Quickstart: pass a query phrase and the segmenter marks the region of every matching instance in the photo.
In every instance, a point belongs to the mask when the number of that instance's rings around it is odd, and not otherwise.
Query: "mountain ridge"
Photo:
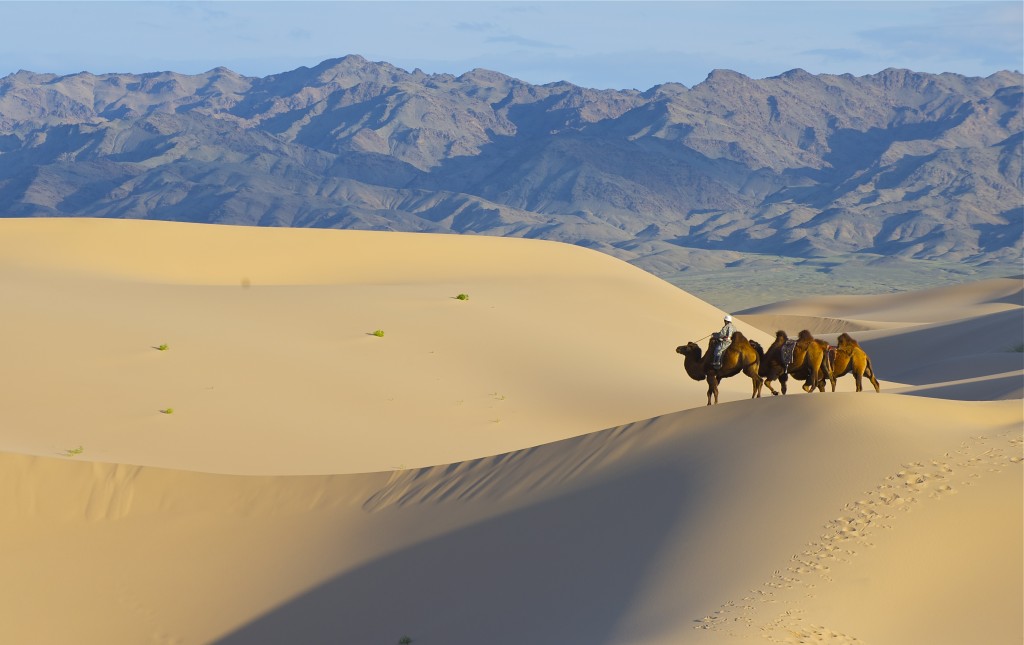
[[[610,253],[661,275],[721,266],[753,253],[806,259],[855,254],[986,266],[1015,264],[1022,254],[1024,188],[1021,178],[1024,80],[1019,72],[1001,71],[984,78],[889,69],[867,76],[812,74],[798,68],[764,80],[717,68],[693,88],[670,82],[640,90],[595,90],[563,82],[535,85],[484,68],[453,74],[429,74],[351,55],[265,77],[246,77],[221,66],[196,76],[173,73],[56,75],[22,71],[0,78],[0,216],[81,216],[147,218],[238,224],[447,232],[534,237],[579,244]]]

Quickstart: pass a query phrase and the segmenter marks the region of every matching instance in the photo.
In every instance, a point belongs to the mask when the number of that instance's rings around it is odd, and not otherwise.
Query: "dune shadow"
[[[878,378],[914,385],[928,385],[950,380],[984,377],[1024,368],[1024,355],[1009,351],[1020,338],[1020,331],[1024,326],[1024,309],[1013,309],[966,319],[931,325],[899,334],[864,340],[860,343],[872,359]]]
[[[678,468],[666,466],[635,470],[617,478],[519,509],[420,543],[340,575],[273,610],[215,642],[219,645],[269,645],[297,641],[308,645],[348,643],[394,643],[407,634],[415,644],[562,645],[581,642],[596,645],[611,643],[620,620],[626,615],[673,526],[699,498],[699,487]],[[445,505],[437,505],[438,519],[444,517]]]

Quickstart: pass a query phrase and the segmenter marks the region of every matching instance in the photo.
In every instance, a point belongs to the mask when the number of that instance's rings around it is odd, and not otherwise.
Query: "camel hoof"
[[[777,392],[771,392],[772,396],[777,396],[780,394]]]

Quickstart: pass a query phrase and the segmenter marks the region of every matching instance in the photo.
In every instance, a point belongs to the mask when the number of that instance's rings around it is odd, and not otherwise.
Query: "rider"
[[[732,336],[735,331],[731,315],[726,314],[723,320],[725,324],[721,330],[712,335],[717,341],[714,348],[713,367],[716,369],[720,368],[722,363],[722,357],[725,351],[732,342]]]

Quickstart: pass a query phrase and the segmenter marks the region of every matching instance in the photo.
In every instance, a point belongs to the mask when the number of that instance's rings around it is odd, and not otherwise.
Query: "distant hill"
[[[721,266],[754,253],[810,258],[858,253],[986,266],[1020,264],[1024,226],[1022,74],[1004,71],[983,79],[891,69],[869,76],[813,75],[798,69],[761,81],[720,69],[692,88],[670,83],[641,92],[586,89],[562,82],[538,86],[480,68],[458,76],[410,72],[354,55],[264,78],[244,77],[222,67],[197,76],[170,73],[56,76],[22,71],[0,79],[0,215],[142,218],[234,224],[470,233],[558,240],[604,250],[664,276],[691,267]]]

